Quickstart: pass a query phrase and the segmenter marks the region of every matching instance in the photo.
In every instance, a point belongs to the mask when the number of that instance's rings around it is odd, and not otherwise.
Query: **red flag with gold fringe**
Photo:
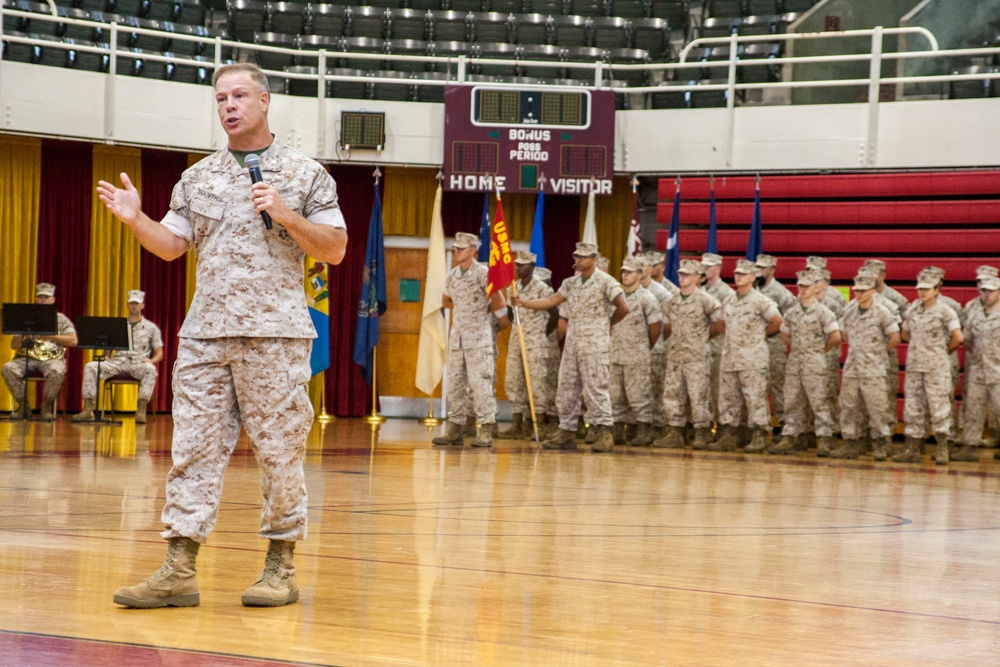
[[[514,255],[510,244],[511,240],[504,219],[501,199],[498,192],[495,220],[491,229],[490,254],[489,252],[487,297],[504,288],[514,282],[515,274]]]

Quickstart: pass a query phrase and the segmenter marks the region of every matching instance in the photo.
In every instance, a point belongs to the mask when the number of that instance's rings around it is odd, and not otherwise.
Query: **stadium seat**
[[[434,16],[427,11],[411,9],[391,9],[386,16],[385,32],[387,39],[427,40],[429,36],[429,28]]]
[[[604,49],[632,48],[634,39],[634,28],[631,21],[618,17],[595,17],[590,19],[593,26],[591,46]]]
[[[347,6],[344,11],[344,19],[343,36],[378,39],[384,39],[386,18],[386,10],[382,8],[366,6]]]
[[[516,20],[513,14],[502,14],[495,12],[469,12],[473,19],[470,25],[470,33],[468,41],[482,43],[514,43],[516,36]]]
[[[995,97],[997,88],[995,79],[985,79],[978,80],[951,81],[948,85],[948,98],[953,99],[963,99],[974,98]],[[971,75],[996,72],[996,69],[977,65],[956,69],[951,73],[957,75]]]
[[[227,4],[227,16],[226,25],[227,33],[233,40],[251,43],[256,32],[265,32],[264,28],[267,4],[259,0],[230,0]]]
[[[344,33],[344,7],[338,5],[324,4],[309,4],[305,13],[303,33],[307,35],[315,35],[331,37],[341,37]]]
[[[655,62],[669,60],[671,56],[670,39],[670,27],[668,22],[662,19],[654,18],[637,18],[631,20],[633,27],[633,38],[632,47],[645,50],[649,53],[651,60]]]
[[[385,41],[384,52],[388,54],[397,55],[422,56],[428,56],[429,42],[423,40],[401,39],[394,39]],[[424,72],[432,65],[428,62],[412,61],[388,60],[389,67],[393,70],[403,72]]]
[[[295,55],[262,51],[252,51],[251,57],[261,69],[281,71],[286,68],[300,64]],[[300,49],[298,38],[288,34],[272,32],[260,32],[254,34],[254,44],[264,46],[280,47],[290,49]]]
[[[515,28],[515,43],[527,45],[554,44],[556,35],[554,18],[540,14],[519,14],[516,19]]]
[[[266,32],[283,33],[294,37],[303,33],[307,4],[300,2],[268,2],[266,8],[264,28]]]
[[[577,47],[592,46],[593,32],[593,20],[580,16],[561,16],[552,16],[555,26],[555,45],[570,47]]]
[[[471,41],[471,32],[474,19],[471,13],[462,13],[448,10],[430,11],[431,22],[428,31],[428,38],[432,41],[455,41],[466,42]]]

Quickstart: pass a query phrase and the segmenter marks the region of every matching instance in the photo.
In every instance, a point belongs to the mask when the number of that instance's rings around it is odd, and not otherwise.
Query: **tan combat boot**
[[[919,439],[910,436],[906,436],[903,451],[893,456],[892,461],[897,462],[916,463],[921,461],[920,447],[921,443]]]
[[[43,402],[40,412],[40,418],[46,420],[55,420],[54,399],[50,399]]]
[[[862,445],[860,440],[851,440],[845,439],[841,445],[830,452],[829,457],[837,459],[857,459],[862,450]]]
[[[95,401],[90,399],[85,399],[84,401],[83,408],[81,412],[71,417],[71,421],[93,421],[95,418],[94,413],[95,405]]]
[[[704,450],[707,448],[710,434],[710,428],[696,428],[694,438],[692,444],[692,449],[697,450]]]
[[[625,423],[619,422],[615,422],[611,429],[613,444],[620,446],[628,444],[626,432],[627,427]],[[590,444],[595,444],[597,437],[597,432],[594,428],[594,438],[591,440],[588,433],[588,438],[586,442]]]
[[[766,449],[767,453],[774,455],[783,455],[794,454],[797,449],[798,436],[792,436],[782,435],[776,440]]]
[[[437,445],[442,445],[447,446],[452,445],[463,446],[463,434],[464,426],[450,421],[447,423],[445,435],[432,438],[432,444]]]
[[[753,436],[751,442],[745,447],[745,451],[749,453],[757,453],[765,451],[770,443],[770,429],[758,427],[753,430]]]
[[[139,399],[137,402],[137,406],[135,414],[135,423],[140,424],[146,424],[146,412],[147,408],[148,400]]]
[[[542,448],[553,450],[559,449],[576,451],[577,447],[576,435],[574,431],[569,431],[558,428],[549,438],[542,442]]]
[[[200,605],[200,600],[195,573],[195,563],[200,544],[191,539],[179,537],[169,539],[167,555],[159,570],[144,581],[131,587],[123,587],[114,592],[113,603],[132,608],[187,607]]]
[[[663,437],[653,441],[651,446],[658,448],[666,448],[683,449],[685,444],[683,435],[680,427],[668,426]]]
[[[631,445],[636,446],[650,446],[653,440],[652,433],[652,429],[651,424],[640,422],[637,425],[637,432],[635,437],[631,441]]]
[[[250,607],[268,607],[281,606],[295,602],[299,599],[299,592],[296,582],[293,558],[295,541],[270,540],[265,561],[265,566],[260,578],[242,594],[242,605]]]
[[[473,447],[483,448],[492,446],[493,442],[492,435],[494,431],[494,424],[482,424],[477,430],[476,437],[472,440],[471,445]]]
[[[14,419],[23,419],[27,418],[28,414],[28,410],[26,406],[15,400],[14,406],[11,411],[11,417]]]
[[[873,459],[876,461],[887,461],[890,441],[889,437],[880,437],[873,442],[874,449],[873,452]]]
[[[817,448],[816,457],[829,457],[833,447],[833,438],[828,436],[821,436],[817,438]]]
[[[608,453],[613,451],[614,443],[610,428],[605,425],[598,425],[593,427],[596,436],[595,441],[591,447],[591,451],[595,453]]]
[[[949,449],[948,436],[943,433],[934,434],[938,444],[937,445],[935,456],[935,465],[947,465],[949,462]]]
[[[522,413],[514,413],[512,416],[512,420],[509,428],[500,431],[496,436],[500,439],[521,439],[524,435],[524,422]]]
[[[708,451],[736,451],[739,447],[739,439],[736,427],[728,425],[720,425],[717,439],[706,447]]]
[[[950,460],[958,462],[979,462],[979,448],[975,446],[963,446],[961,447],[953,448],[950,452]]]
[[[474,414],[466,415],[466,420],[464,425],[462,428],[462,436],[470,436],[474,437],[477,433],[476,418]]]

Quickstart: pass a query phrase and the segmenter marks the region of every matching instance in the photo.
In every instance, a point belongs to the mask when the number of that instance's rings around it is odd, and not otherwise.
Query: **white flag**
[[[642,252],[642,243],[640,235],[640,226],[638,220],[633,218],[631,222],[628,236],[626,244],[626,257],[634,257]]]
[[[442,311],[442,298],[446,276],[446,264],[445,243],[441,213],[442,201],[442,188],[440,184],[436,192],[432,217],[424,292],[421,326],[419,336],[415,385],[420,391],[431,396],[442,378],[447,343],[445,315]]]
[[[595,219],[595,193],[593,187],[588,195],[587,208],[582,241],[586,243],[597,245],[597,239]]]

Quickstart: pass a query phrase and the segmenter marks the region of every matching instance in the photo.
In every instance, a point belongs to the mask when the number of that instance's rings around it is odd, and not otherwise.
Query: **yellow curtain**
[[[141,285],[140,268],[140,245],[130,230],[109,212],[99,198],[94,197],[92,206],[91,233],[87,296],[87,311],[89,315],[127,317],[126,297],[129,290],[139,289]],[[97,187],[97,181],[117,182],[120,172],[126,172],[142,196],[141,149],[116,146],[95,145],[93,149],[93,188]],[[129,385],[115,392],[115,410],[135,409],[136,389]],[[90,360],[93,354],[85,354],[86,360]]]
[[[595,218],[599,251],[609,259],[609,273],[617,278],[620,274],[620,267],[625,255],[625,251],[632,214],[632,194],[630,176],[614,177],[611,196],[595,196]],[[584,196],[581,201],[579,234],[582,238],[588,198]]]
[[[41,139],[0,135],[0,258],[0,301],[29,303],[34,299],[33,286],[36,281],[39,201],[41,165]],[[9,336],[0,336],[0,364],[5,363],[13,357]],[[8,391],[0,391],[0,410],[10,410],[12,406]]]

